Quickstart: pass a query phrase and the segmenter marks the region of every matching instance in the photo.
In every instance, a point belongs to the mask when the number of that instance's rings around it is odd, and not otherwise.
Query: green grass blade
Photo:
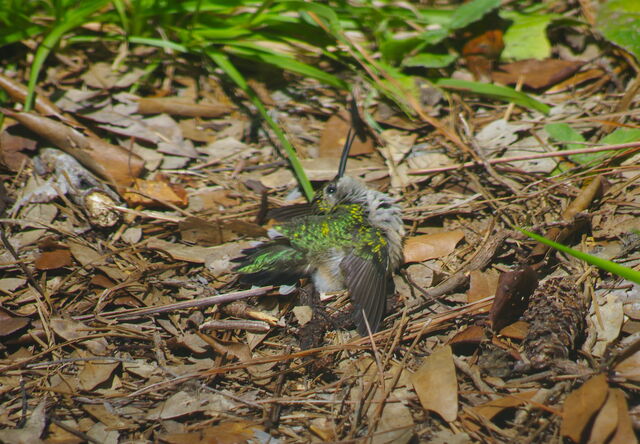
[[[110,1],[108,0],[93,0],[85,2],[81,7],[75,9],[68,9],[66,14],[63,18],[60,23],[53,27],[46,37],[43,40],[36,51],[31,68],[28,85],[28,91],[24,106],[24,111],[30,111],[33,106],[37,81],[45,61],[51,51],[63,36],[71,30],[83,24],[87,19],[90,16]]]
[[[225,72],[238,87],[244,91],[262,116],[278,138],[288,155],[290,163],[307,199],[311,201],[314,193],[310,183],[293,147],[289,142],[281,129],[269,115],[267,110],[253,90],[247,83],[243,76],[237,70],[225,54],[215,49],[210,48],[206,50],[206,54]]]
[[[250,60],[259,60],[263,62],[277,67],[281,69],[299,74],[306,77],[314,78],[322,82],[340,89],[348,89],[348,85],[340,79],[332,75],[297,60],[292,57],[269,50],[258,45],[248,42],[244,42],[225,46],[225,52]]]
[[[539,242],[575,257],[604,270],[633,282],[640,284],[640,272],[607,260],[570,248],[541,236],[523,229],[517,228],[518,230]]]
[[[550,110],[549,106],[523,93],[519,92],[507,87],[457,79],[439,79],[434,81],[434,85],[446,89],[452,89],[460,91],[466,91],[481,95],[492,97],[509,102],[512,102],[525,107],[533,109],[545,114],[548,114]]]

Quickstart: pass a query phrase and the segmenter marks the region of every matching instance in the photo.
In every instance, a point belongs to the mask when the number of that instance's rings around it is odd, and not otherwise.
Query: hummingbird
[[[268,233],[271,240],[242,251],[243,256],[232,260],[238,263],[233,269],[240,274],[240,282],[257,285],[294,285],[301,277],[310,277],[316,290],[322,293],[348,290],[352,304],[355,308],[354,318],[359,334],[367,336],[369,328],[373,334],[377,331],[384,316],[387,295],[395,291],[392,276],[403,260],[402,246],[404,233],[401,207],[387,194],[370,188],[358,179],[345,175],[348,155],[356,133],[350,129],[343,148],[337,175],[317,192],[310,204],[293,205],[276,209],[272,217],[286,219],[271,228]]]

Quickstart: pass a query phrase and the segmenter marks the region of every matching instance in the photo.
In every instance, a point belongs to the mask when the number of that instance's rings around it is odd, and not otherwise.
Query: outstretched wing
[[[376,332],[384,315],[386,302],[388,277],[382,265],[372,260],[367,260],[352,253],[344,258],[340,264],[355,310],[354,317],[359,334],[366,336],[368,332],[364,319],[365,315],[372,333]]]
[[[241,282],[257,285],[294,285],[305,272],[305,263],[303,253],[291,246],[288,240],[284,238],[279,238],[255,247],[242,250],[243,256],[231,260],[239,264],[232,269],[239,273]]]

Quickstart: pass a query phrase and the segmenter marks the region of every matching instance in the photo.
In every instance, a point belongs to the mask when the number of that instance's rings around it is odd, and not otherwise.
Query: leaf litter
[[[485,75],[541,91],[553,111],[550,116],[500,104],[465,103],[458,95],[449,96],[449,110],[436,98],[434,111],[457,117],[471,151],[463,153],[429,125],[416,125],[380,97],[364,107],[386,130],[360,143],[348,165],[348,172],[395,196],[403,206],[408,234],[405,259],[382,331],[370,337],[357,337],[343,314],[349,311],[348,298],[337,294],[327,300],[326,323],[318,322],[313,306],[302,303],[306,289],[240,288],[230,261],[263,236],[265,209],[302,201],[292,173],[264,132],[253,133],[254,123],[239,108],[244,99],[229,97],[217,78],[175,77],[176,87],[161,98],[144,91],[123,93],[145,74],[135,63],[119,70],[84,58],[84,72],[66,73],[64,94],[53,103],[40,98],[35,112],[7,111],[1,136],[3,250],[0,256],[0,288],[2,327],[0,439],[10,442],[79,442],[88,437],[96,442],[300,442],[369,439],[373,442],[511,442],[532,436],[530,442],[547,442],[560,435],[575,443],[632,443],[639,425],[640,299],[636,286],[541,247],[512,230],[512,226],[532,226],[546,236],[636,266],[637,165],[631,159],[585,167],[602,176],[592,182],[576,158],[562,164],[554,157],[491,165],[485,160],[555,151],[560,144],[544,127],[551,122],[567,122],[585,140],[600,142],[616,126],[637,125],[637,98],[620,101],[632,77],[607,78],[607,89],[594,88],[596,64],[548,59],[487,69]],[[329,94],[300,104],[289,100],[297,85],[276,92],[257,80],[253,83],[292,134],[310,180],[325,181],[335,174],[339,141],[349,127],[344,98]],[[112,225],[99,225],[78,184],[116,194],[106,208],[117,215]],[[83,171],[34,169],[33,158],[46,150],[62,150],[82,164]],[[468,161],[479,162],[483,167],[420,173],[424,168],[451,167]],[[1,81],[19,91],[25,79],[19,75]],[[623,58],[608,53],[609,62],[624,66]],[[545,75],[528,76],[532,68]]]

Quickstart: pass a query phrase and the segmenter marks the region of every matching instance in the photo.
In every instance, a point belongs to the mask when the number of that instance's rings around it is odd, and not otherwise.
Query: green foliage
[[[558,142],[562,143],[564,149],[573,150],[587,147],[586,140],[583,135],[565,123],[553,123],[545,125],[545,129],[551,138]],[[601,139],[599,143],[605,145],[623,144],[640,140],[640,129],[619,128]],[[594,165],[615,154],[615,150],[592,153],[576,154],[568,156],[569,160],[578,164],[586,166]]]
[[[421,4],[388,0],[331,0],[324,2],[285,0],[63,0],[0,0],[0,47],[17,44],[27,38],[39,42],[31,67],[26,110],[32,106],[35,88],[48,55],[61,46],[101,40],[126,42],[130,45],[146,45],[209,59],[246,93],[267,124],[273,129],[287,151],[305,193],[310,196],[311,188],[298,164],[295,153],[246,82],[244,67],[260,70],[264,66],[310,78],[344,91],[351,87],[337,72],[346,70],[365,72],[364,78],[376,90],[396,103],[407,114],[415,116],[416,111],[411,104],[417,103],[420,93],[418,85],[430,80],[443,89],[453,89],[515,103],[545,113],[549,110],[547,106],[523,93],[504,87],[442,78],[446,69],[459,59],[460,35],[482,20],[492,24],[501,2],[497,0],[472,0],[446,9],[425,7]],[[527,55],[526,49],[541,55],[548,52],[545,32],[550,23],[560,21],[559,17],[544,13],[544,4],[522,11],[509,11],[507,7],[518,7],[517,1],[500,10],[500,15],[512,21],[505,37],[508,55],[518,58]],[[148,66],[160,66],[166,52],[158,51]],[[91,22],[109,25],[102,28],[82,26]],[[525,48],[515,52],[512,42],[524,43]]]
[[[607,260],[570,248],[541,236],[523,229],[518,228],[518,230],[539,242],[563,252],[604,270],[628,280],[640,284],[640,272]]]
[[[477,82],[455,79],[438,79],[433,83],[437,86],[448,89],[452,89],[460,91],[466,91],[499,99],[512,102],[530,108],[535,109],[543,113],[548,113],[550,109],[547,105],[534,99],[527,95],[507,87]]]
[[[640,23],[640,0],[609,0],[602,2],[599,6],[596,27],[606,39],[628,51],[635,56],[636,60],[640,60]]]

